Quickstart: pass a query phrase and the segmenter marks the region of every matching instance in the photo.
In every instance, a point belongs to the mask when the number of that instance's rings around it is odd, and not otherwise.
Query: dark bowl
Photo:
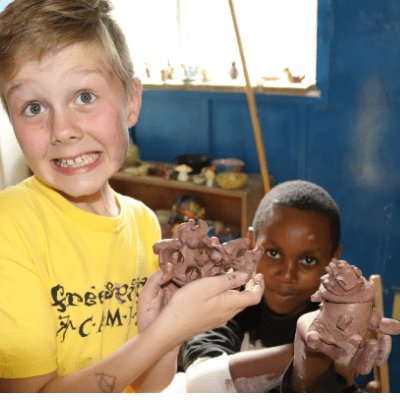
[[[194,170],[190,173],[192,174],[199,174],[203,168],[209,165],[209,160],[210,162],[209,156],[201,154],[186,154],[188,155],[184,155],[178,156],[175,160],[176,164],[178,165],[185,164],[191,167]]]

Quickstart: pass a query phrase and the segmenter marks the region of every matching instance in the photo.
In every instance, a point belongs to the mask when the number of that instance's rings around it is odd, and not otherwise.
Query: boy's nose
[[[294,262],[289,261],[284,265],[280,275],[282,281],[289,283],[294,283],[297,279],[297,270],[296,263]]]
[[[69,143],[81,139],[83,135],[83,132],[79,125],[72,115],[67,112],[55,112],[52,119],[51,124],[51,144],[65,143]]]

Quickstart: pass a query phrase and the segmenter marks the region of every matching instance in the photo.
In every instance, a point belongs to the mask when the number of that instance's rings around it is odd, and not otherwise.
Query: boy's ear
[[[141,106],[142,94],[142,84],[139,78],[134,78],[132,82],[132,86],[131,90],[132,92],[129,104],[129,112],[128,119],[127,123],[129,128],[133,127],[137,122],[139,115]]]
[[[335,258],[339,260],[342,253],[343,248],[340,244],[334,253],[332,257],[333,258]]]
[[[255,243],[253,227],[249,227],[248,230],[247,236],[249,240],[250,238],[250,248],[252,251],[255,247]]]

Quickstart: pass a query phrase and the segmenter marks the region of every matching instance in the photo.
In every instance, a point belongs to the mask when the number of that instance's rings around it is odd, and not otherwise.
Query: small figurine
[[[195,81],[195,75],[196,75],[198,71],[198,67],[193,68],[190,66],[186,67],[184,64],[180,64],[183,69],[184,73],[184,77],[183,82],[185,83],[189,83]]]
[[[168,57],[168,62],[167,75],[167,79],[171,80],[175,80],[176,78],[175,71],[174,73],[174,69],[171,65],[170,60]]]
[[[208,227],[206,222],[199,218],[197,226],[193,218],[186,223],[180,224],[177,229],[177,239],[166,239],[155,243],[153,247],[154,253],[159,255],[159,264],[161,269],[165,270],[170,262],[173,266],[173,274],[171,279],[178,285],[182,286],[190,282],[203,277],[209,277],[224,274],[230,271],[236,271],[247,272],[249,281],[256,273],[257,265],[264,251],[262,247],[258,246],[253,250],[247,250],[244,256],[237,257],[240,250],[248,249],[251,240],[243,238],[234,240],[221,244],[208,237]]]
[[[216,176],[215,171],[215,166],[213,166],[209,168],[208,167],[205,173],[206,182],[206,186],[208,187],[212,187],[214,186],[215,176]]]
[[[168,71],[166,69],[162,69],[164,70],[161,70],[161,79],[164,83],[165,82],[168,80]]]
[[[206,71],[207,70],[203,69],[201,71],[202,76],[203,74],[202,82],[206,83],[207,82],[211,81],[211,79],[206,76]]]
[[[181,67],[183,70],[183,74],[185,78],[188,78],[189,77],[187,68],[186,67],[183,63],[181,63]]]
[[[189,195],[185,196],[178,196],[175,200],[170,214],[168,223],[174,227],[173,230],[174,233],[176,229],[181,223],[186,222],[190,219],[194,219],[196,220],[201,219],[205,219],[206,211],[205,207],[201,206],[194,196]]]
[[[176,165],[175,170],[178,171],[178,175],[177,179],[178,181],[187,182],[189,179],[189,173],[193,171],[193,169],[189,166],[185,164],[181,164],[177,166]]]
[[[149,78],[151,77],[150,71],[148,67],[148,63],[146,61],[145,63],[145,67],[146,77]]]
[[[236,62],[234,61],[233,60],[232,65],[229,73],[231,78],[232,80],[233,78],[233,80],[238,78],[239,72],[237,68],[236,67]]]
[[[289,68],[285,68],[283,72],[285,72],[287,75],[287,79],[288,77],[289,82],[294,83],[300,83],[305,79],[305,75],[301,76],[303,77],[296,76],[298,77],[294,77],[290,71]]]

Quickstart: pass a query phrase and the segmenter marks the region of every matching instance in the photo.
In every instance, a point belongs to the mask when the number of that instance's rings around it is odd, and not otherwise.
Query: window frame
[[[316,83],[315,87],[306,89],[290,88],[258,87],[253,87],[256,98],[266,102],[312,105],[324,106],[328,104],[329,96],[329,87],[330,53],[331,41],[333,29],[332,12],[332,5],[331,0],[318,0],[317,22],[317,60]],[[204,94],[195,95],[193,92],[210,92],[207,97],[218,98],[227,94],[241,99],[246,90],[246,86],[224,86],[194,83],[195,84],[173,84],[169,83],[161,84],[155,84],[143,83],[143,89],[146,91],[166,91],[170,92],[169,96],[179,96],[179,93],[186,92],[193,93],[188,97],[204,98]]]

